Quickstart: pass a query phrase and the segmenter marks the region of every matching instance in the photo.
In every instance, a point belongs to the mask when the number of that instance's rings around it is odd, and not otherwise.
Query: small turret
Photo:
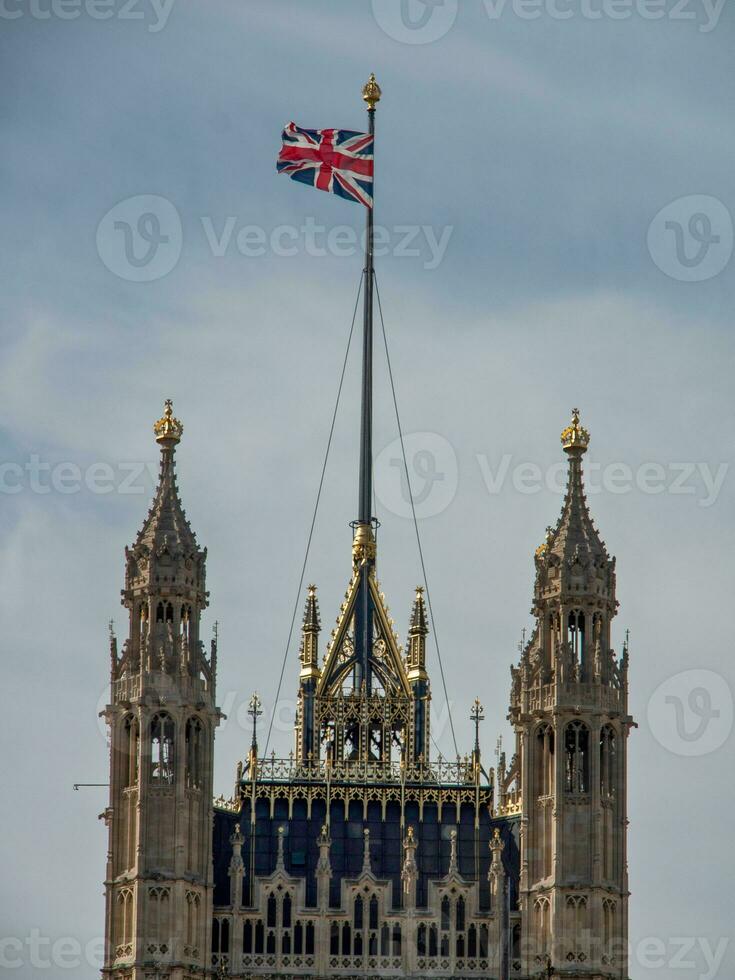
[[[307,762],[314,757],[317,747],[315,743],[314,712],[314,701],[317,685],[321,675],[319,663],[319,634],[321,630],[320,612],[316,593],[318,588],[312,584],[308,586],[302,626],[302,637],[299,657],[301,665],[296,723],[296,757],[299,762]]]
[[[307,595],[302,626],[302,639],[300,652],[301,668],[301,677],[319,677],[318,637],[321,630],[321,623],[318,602],[316,594],[318,588],[313,584],[308,586]]]
[[[423,594],[423,587],[417,585],[410,620],[407,643],[407,677],[413,696],[413,742],[411,760],[417,763],[421,757],[429,759],[429,741],[430,737],[429,724],[430,683],[426,667],[426,638],[429,632],[427,623],[426,610]]]
[[[561,443],[569,461],[567,486],[560,516],[555,527],[547,527],[545,540],[535,553],[537,574],[534,596],[536,604],[541,604],[553,594],[560,596],[585,594],[604,597],[614,604],[615,578],[614,572],[615,562],[610,557],[589,513],[583,482],[582,459],[587,450],[590,440],[589,432],[581,426],[579,410],[574,408],[571,423],[561,433]]]
[[[535,554],[536,572],[532,612],[537,618],[537,628],[525,656],[528,668],[534,676],[540,674],[542,681],[547,684],[556,670],[564,684],[573,680],[606,682],[612,676],[613,670],[610,648],[610,624],[617,611],[615,559],[610,557],[590,515],[584,490],[582,460],[590,441],[590,433],[581,425],[579,410],[573,409],[571,423],[561,432],[561,443],[569,462],[567,487],[561,513],[555,527],[548,527],[544,541]]]
[[[427,676],[426,669],[426,637],[429,631],[427,625],[425,604],[423,596],[423,587],[417,586],[410,620],[407,643],[407,658],[408,678],[410,682],[416,680],[426,680]]]
[[[165,413],[152,427],[161,452],[159,480],[153,503],[132,547],[126,549],[125,587],[122,591],[122,603],[130,612],[131,626],[121,669],[151,671],[169,674],[180,673],[195,678],[203,672],[211,682],[210,671],[199,637],[200,614],[208,605],[206,586],[206,549],[200,549],[181,503],[175,475],[175,449],[183,435],[183,425],[173,414],[171,399],[165,402]]]

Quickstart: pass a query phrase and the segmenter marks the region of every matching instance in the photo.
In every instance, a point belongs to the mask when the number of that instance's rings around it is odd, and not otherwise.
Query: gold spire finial
[[[587,449],[590,438],[590,433],[585,428],[580,425],[580,414],[578,408],[572,409],[572,417],[571,424],[564,429],[561,434],[561,440],[564,451],[568,453],[578,453],[583,454]]]
[[[374,560],[376,556],[376,544],[371,525],[358,523],[354,528],[354,534],[352,547],[353,555],[353,565],[360,566],[365,560]]]
[[[156,441],[163,445],[174,446],[179,442],[183,433],[183,426],[181,422],[173,416],[173,407],[171,399],[166,399],[164,414],[159,420],[155,422],[153,427]]]
[[[362,98],[367,104],[369,111],[374,111],[376,105],[380,100],[382,93],[381,89],[376,80],[374,73],[371,73],[368,82],[363,86],[362,93]]]

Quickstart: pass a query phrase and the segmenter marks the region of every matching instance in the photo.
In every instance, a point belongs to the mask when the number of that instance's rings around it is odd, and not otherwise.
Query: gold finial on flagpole
[[[369,111],[374,111],[376,105],[380,100],[382,93],[381,89],[376,80],[374,73],[371,73],[368,82],[363,86],[362,93],[362,98],[367,104]]]

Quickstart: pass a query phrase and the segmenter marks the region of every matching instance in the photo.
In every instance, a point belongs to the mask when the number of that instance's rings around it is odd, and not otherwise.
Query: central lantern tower
[[[315,586],[309,586],[302,630],[300,686],[296,724],[296,760],[300,763],[323,760],[331,765],[368,765],[375,774],[394,763],[420,763],[429,759],[429,682],[425,667],[425,638],[428,633],[422,589],[417,587],[412,613],[405,660],[376,577],[374,564],[355,547],[353,571],[322,666],[319,662],[318,638],[320,625]],[[360,660],[355,639],[358,619],[356,607],[360,600],[361,578],[366,575],[369,600],[371,644],[367,658]]]

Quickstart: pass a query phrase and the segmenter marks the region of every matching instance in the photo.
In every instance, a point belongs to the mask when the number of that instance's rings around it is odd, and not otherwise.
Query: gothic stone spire
[[[590,439],[589,433],[580,423],[579,411],[574,408],[571,423],[562,431],[561,442],[569,462],[567,487],[561,513],[555,527],[547,529],[545,541],[536,551],[536,572],[535,602],[537,607],[552,595],[561,598],[586,595],[604,598],[615,607],[615,560],[610,557],[590,515],[584,490],[582,467],[582,458],[587,450]]]
[[[125,587],[122,592],[122,601],[130,612],[130,632],[126,647],[125,666],[130,669],[141,663],[148,669],[156,668],[168,673],[175,668],[197,676],[205,663],[199,638],[200,613],[209,604],[205,581],[206,549],[200,549],[181,503],[175,477],[175,449],[183,433],[183,425],[174,415],[171,401],[167,400],[163,416],[153,426],[161,454],[159,481],[151,508],[133,546],[125,551],[126,562]]]
[[[164,414],[154,425],[154,433],[161,450],[159,481],[154,500],[136,541],[136,547],[143,546],[151,550],[157,550],[165,545],[169,551],[189,555],[197,550],[196,537],[188,521],[179,496],[175,470],[175,449],[183,433],[183,425],[173,414],[172,401],[167,399]]]

